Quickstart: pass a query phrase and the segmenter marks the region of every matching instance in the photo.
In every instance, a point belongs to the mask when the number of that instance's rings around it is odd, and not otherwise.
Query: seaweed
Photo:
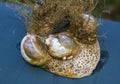
[[[98,0],[42,0],[42,2],[41,3],[35,0],[9,0],[10,2],[24,5],[32,8],[31,12],[32,16],[32,20],[29,20],[27,15],[26,17],[26,15],[25,11],[21,13],[25,16],[25,19],[27,27],[27,32],[30,34],[34,34],[42,36],[46,36],[53,33],[58,33],[66,31],[66,32],[70,32],[71,35],[79,42],[81,42],[87,44],[91,44],[95,43],[97,38],[96,34],[97,28],[97,24],[98,23],[94,22],[92,27],[90,27],[88,23],[89,21],[84,20],[82,14],[87,14],[91,15],[98,2]],[[17,10],[19,10],[18,7]]]

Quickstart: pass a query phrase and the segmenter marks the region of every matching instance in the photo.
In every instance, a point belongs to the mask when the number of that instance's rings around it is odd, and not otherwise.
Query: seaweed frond
[[[17,3],[24,4],[32,8],[31,15],[32,13],[32,20],[25,19],[28,27],[27,28],[27,32],[31,34],[36,34],[42,36],[46,36],[50,34],[51,34],[52,31],[58,26],[60,22],[64,21],[66,18],[66,17],[70,17],[68,18],[67,18],[70,22],[70,26],[69,27],[67,26],[68,29],[67,32],[70,32],[72,36],[76,38],[78,41],[86,44],[90,44],[95,43],[97,38],[96,34],[96,30],[97,24],[96,22],[91,23],[92,25],[91,27],[89,23],[90,22],[89,20],[85,20],[82,15],[85,14],[87,14],[91,15],[92,13],[92,12],[96,6],[96,5],[98,2],[98,0],[42,0],[42,4],[40,5],[36,3],[36,0],[16,0]],[[26,15],[25,17],[27,17]]]

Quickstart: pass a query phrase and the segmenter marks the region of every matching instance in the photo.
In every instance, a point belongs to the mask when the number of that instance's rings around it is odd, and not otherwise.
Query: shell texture
[[[47,59],[47,55],[48,56],[47,50],[45,46],[45,44],[43,44],[43,42],[39,39],[41,38],[39,38],[35,35],[29,35],[29,34],[25,36],[22,41],[21,46],[21,53],[23,57],[25,60],[26,61],[31,64],[34,65],[40,66],[41,64],[42,66],[43,62],[44,64]]]
[[[49,54],[54,57],[57,58],[59,58],[60,60],[60,58],[65,60],[68,59],[69,59],[76,55],[78,51],[77,46],[78,46],[72,38],[72,36],[71,38],[68,34],[67,36],[67,33],[58,33],[60,34],[53,35],[49,35],[49,36],[45,41],[46,46],[47,44]]]
[[[100,57],[100,53],[99,49],[100,51],[99,43],[97,42],[93,45],[89,45],[81,44],[80,42],[79,47],[79,48],[83,50],[80,52],[73,58],[72,59],[63,61],[63,60],[54,59],[53,57],[49,56],[47,61],[46,62],[42,67],[47,70],[58,75],[70,78],[79,78],[87,76],[89,76],[93,71],[96,67],[99,61]]]
[[[98,41],[95,41],[97,42],[91,45],[87,44],[84,44],[76,41],[74,42],[72,38],[67,36],[67,34],[63,33],[62,34],[52,35],[51,35],[47,37],[43,37],[43,39],[39,38],[38,38],[34,35],[26,35],[23,39],[21,45],[21,52],[24,59],[29,63],[33,65],[37,65],[38,66],[42,65],[41,67],[46,70],[58,75],[65,77],[72,78],[79,78],[87,76],[89,76],[93,71],[96,67],[99,61],[100,57],[100,49]],[[60,41],[62,41],[62,44],[65,44],[63,45],[61,45]],[[63,59],[58,59],[58,58],[62,58]],[[57,38],[58,37],[60,38]],[[50,48],[47,48],[48,47]],[[55,56],[52,56],[53,55]],[[68,55],[70,56],[67,56]]]

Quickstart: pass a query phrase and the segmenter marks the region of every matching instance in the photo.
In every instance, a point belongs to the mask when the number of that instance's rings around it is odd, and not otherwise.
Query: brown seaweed
[[[87,14],[91,15],[92,13],[92,12],[96,6],[96,5],[98,2],[98,0],[42,0],[42,5],[37,3],[36,0],[15,0],[16,3],[26,5],[32,8],[32,12],[31,10],[32,16],[32,20],[30,20],[26,19],[27,28],[27,32],[31,34],[36,34],[42,36],[46,36],[54,32],[60,33],[58,32],[65,31],[70,32],[73,37],[75,37],[78,42],[81,42],[87,44],[91,44],[95,43],[97,38],[96,34],[97,28],[97,23],[95,22],[91,28],[88,24],[89,21],[84,20],[82,16],[82,14]],[[68,21],[69,19],[69,23],[64,23],[65,18],[68,17],[69,15]],[[69,26],[64,26],[65,24],[69,24]],[[25,12],[23,12],[23,15],[25,15]],[[27,18],[27,16],[24,17]],[[13,1],[14,3],[14,0]]]

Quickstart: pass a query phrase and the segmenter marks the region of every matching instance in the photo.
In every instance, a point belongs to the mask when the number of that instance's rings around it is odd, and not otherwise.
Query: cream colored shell
[[[79,50],[77,54],[71,59],[72,55],[71,54],[70,59],[66,60],[63,60],[57,59],[49,55],[48,56],[49,52],[46,49],[46,48],[43,42],[44,42],[44,40],[42,41],[37,39],[37,37],[33,35],[26,35],[23,39],[21,45],[21,52],[24,59],[29,63],[33,65],[42,65],[41,67],[48,71],[52,72],[53,73],[64,77],[73,78],[79,78],[87,76],[89,76],[93,71],[96,67],[99,61],[100,57],[100,49],[98,41],[95,43],[91,45],[84,44],[80,43],[79,42],[78,47],[77,49]],[[32,52],[33,51],[35,50],[35,51],[30,57],[25,51],[24,45],[25,46],[29,49],[28,51],[33,48]],[[27,45],[32,46],[32,48],[28,47]],[[28,42],[30,41],[31,42],[30,44]],[[29,44],[25,44],[27,43],[28,43]],[[25,41],[27,40],[27,42]],[[31,57],[32,55],[33,57]],[[34,58],[34,61],[33,59]]]
[[[43,68],[51,72],[64,77],[73,78],[81,78],[87,76],[89,76],[93,71],[96,67],[99,61],[100,57],[100,49],[99,44],[97,41],[95,44],[91,45],[79,44],[79,47],[82,51],[78,53],[75,57],[69,60],[64,61],[62,60],[55,59],[49,56],[48,59],[42,68]]]
[[[45,63],[47,59],[48,54],[46,48],[44,44],[40,39],[39,41],[40,38],[35,35],[28,35],[30,34],[26,35],[23,39],[21,43],[21,53],[23,57],[25,60],[26,61],[31,64],[34,65],[40,66],[41,65]]]
[[[51,72],[52,73],[65,77],[72,78],[81,78],[87,76],[89,76],[93,71],[96,67],[100,59],[100,48],[99,43],[97,40],[96,43],[90,44],[85,44],[78,42],[72,38],[68,36],[64,33],[55,35],[50,35],[47,37],[39,37],[35,35],[31,35],[29,34],[24,37],[21,44],[21,52],[24,59],[29,63],[33,65],[37,65],[38,66],[43,65],[40,67],[46,70]],[[89,30],[90,32],[97,28],[92,24],[96,24],[95,18],[93,16],[86,14],[82,14],[83,18],[87,23],[88,21],[88,26],[89,26],[91,30]],[[71,44],[70,45],[66,44],[65,41],[67,38],[67,42]],[[85,25],[84,23],[85,27],[86,27],[86,22]],[[61,59],[58,59],[59,58]]]
[[[77,47],[78,49],[77,45],[78,46],[72,38],[72,36],[71,38],[68,34],[67,36],[67,33],[58,33],[60,34],[53,35],[49,35],[48,38],[45,39],[45,43],[48,49],[48,51],[49,55],[50,55],[56,58],[65,60],[73,58],[78,52],[78,51]]]

